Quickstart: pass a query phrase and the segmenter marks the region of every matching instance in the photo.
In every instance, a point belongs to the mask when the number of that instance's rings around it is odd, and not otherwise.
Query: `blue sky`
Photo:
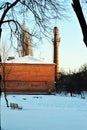
[[[53,29],[55,25],[56,26],[57,26],[59,30],[59,34],[61,39],[59,47],[59,58],[60,72],[62,69],[67,71],[76,69],[77,71],[79,67],[80,69],[80,66],[86,63],[87,63],[87,48],[84,43],[83,41],[83,37],[79,23],[77,18],[73,10],[72,9],[70,2],[67,4],[69,4],[68,8],[70,9],[68,12],[68,18],[66,14],[65,17],[67,17],[57,21],[56,20],[53,24],[52,22]],[[51,61],[53,61],[53,44],[45,40],[44,39],[44,44],[41,45],[35,48],[34,49],[34,56],[38,58],[44,58],[50,62]],[[7,40],[7,39],[4,32],[3,31],[3,35],[6,42]],[[14,55],[13,50],[11,51],[10,49],[11,54]],[[86,14],[85,16],[87,16]],[[87,20],[87,17],[86,18]]]
[[[77,20],[74,16],[72,21],[63,20],[65,21],[58,21],[60,22],[55,25],[59,28],[59,32],[61,40],[59,46],[59,60],[60,70],[63,69],[67,71],[72,70],[77,69],[82,65],[86,63],[87,63],[87,48],[84,43],[83,40],[83,38],[81,30],[79,24]],[[48,59],[50,61],[54,60],[53,59],[53,45],[49,43],[46,43],[44,44],[43,45],[39,47],[38,52],[38,54],[36,50],[35,56],[36,54],[38,57],[42,57]]]
[[[62,70],[62,69],[66,71],[72,70],[75,71],[73,70],[78,70],[82,65],[86,63],[87,65],[87,48],[84,43],[83,41],[83,37],[81,29],[77,18],[70,4],[70,15],[68,12],[69,17],[66,17],[66,19],[58,20],[60,21],[55,22],[53,26],[57,26],[59,30],[60,37],[61,39],[59,47],[59,60],[60,70]],[[51,60],[53,59],[53,45],[49,43],[47,44],[46,42],[46,45],[42,45],[40,51],[41,57],[45,57],[46,59]],[[85,16],[87,16],[86,14]],[[87,17],[86,18],[87,20]]]

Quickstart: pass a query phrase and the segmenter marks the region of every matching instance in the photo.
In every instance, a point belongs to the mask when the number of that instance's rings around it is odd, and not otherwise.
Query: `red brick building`
[[[2,72],[2,79],[4,80],[5,77],[5,82],[6,90],[9,92],[25,92],[29,93],[29,92],[33,93],[34,92],[39,92],[37,93],[43,92],[48,93],[54,91],[55,87],[54,83],[55,81],[55,64],[53,63],[49,63],[43,62],[34,58],[30,56],[23,56],[25,57],[20,57],[20,58],[8,61],[7,62],[6,64],[5,62],[4,69],[5,75],[3,78],[3,69]]]
[[[59,36],[59,32],[57,27],[54,27],[54,63],[51,63],[43,62],[40,60],[38,60],[33,57],[28,55],[23,57],[21,57],[17,59],[10,60],[3,64],[2,62],[2,65],[0,75],[1,75],[2,83],[1,81],[2,86],[5,86],[7,91],[10,92],[28,92],[26,93],[33,92],[44,92],[46,93],[54,91],[55,87],[55,83],[59,78],[59,55],[58,51],[60,39]],[[27,51],[25,48],[24,51]],[[27,54],[26,52],[25,54]],[[4,81],[6,82],[3,82]]]

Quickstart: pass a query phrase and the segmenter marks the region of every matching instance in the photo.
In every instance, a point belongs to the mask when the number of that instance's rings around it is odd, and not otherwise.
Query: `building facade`
[[[6,87],[6,91],[9,92],[28,92],[26,93],[33,92],[37,92],[37,93],[41,92],[50,93],[54,91],[55,89],[55,83],[58,79],[59,81],[59,54],[58,52],[60,39],[59,36],[59,31],[57,27],[54,27],[54,60],[53,62],[55,63],[51,63],[43,62],[34,58],[33,56],[28,56],[33,53],[27,53],[25,52],[29,52],[28,47],[26,48],[24,48],[24,55],[21,55],[24,57],[20,57],[17,59],[10,60],[4,63],[2,63],[1,72],[1,81],[2,79],[1,86],[3,92]],[[27,45],[28,45],[28,42],[29,41],[25,42],[23,42],[24,46],[27,42]],[[27,36],[26,39],[28,39]],[[26,41],[25,39],[24,41]]]
[[[7,93],[8,92],[24,92],[28,93],[31,92],[31,93],[35,92],[40,93],[40,92],[49,93],[54,91],[55,90],[55,86],[54,82],[55,78],[55,64],[51,63],[37,62],[37,61],[33,63],[31,62],[33,61],[31,61],[27,63],[23,63],[23,60],[22,63],[18,63],[18,60],[16,64],[14,61],[16,60],[10,60],[14,63],[7,62],[9,63],[5,63],[3,67],[4,67],[4,72],[2,69],[2,78],[4,82],[5,80],[5,85]],[[21,58],[24,59],[26,57],[29,59],[29,56],[27,56],[23,57]],[[2,88],[4,88],[3,86]],[[4,91],[3,89],[2,91]]]

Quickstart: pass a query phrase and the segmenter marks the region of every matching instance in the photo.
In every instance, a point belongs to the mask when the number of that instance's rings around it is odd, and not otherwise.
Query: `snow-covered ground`
[[[3,95],[1,98],[1,130],[87,130],[87,97],[86,95],[85,99],[80,96],[73,97],[67,96],[63,96],[56,94],[58,95],[9,95],[7,96],[9,103],[17,103],[18,105],[23,107],[23,109],[22,110],[7,108],[6,105]]]

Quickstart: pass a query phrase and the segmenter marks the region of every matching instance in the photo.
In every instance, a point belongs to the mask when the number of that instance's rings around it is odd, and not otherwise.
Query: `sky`
[[[63,70],[67,71],[72,70],[78,70],[83,64],[87,63],[87,48],[84,43],[83,41],[83,37],[79,23],[77,18],[72,8],[70,2],[68,7],[69,9],[68,14],[68,18],[66,14],[65,17],[65,18],[56,21],[52,24],[53,28],[56,26],[58,27],[59,31],[59,36],[61,40],[60,39],[59,50],[59,65],[60,71]],[[53,60],[53,43],[52,45],[49,41],[45,40],[44,39],[44,44],[39,44],[41,45],[35,48],[34,49],[34,57],[39,58],[45,58],[47,61],[52,62]],[[12,53],[15,51],[11,50],[10,49],[11,55],[15,55]],[[5,40],[6,40],[6,36],[4,35]],[[87,16],[86,14],[85,16]],[[87,17],[86,18],[87,20]]]
[[[59,65],[60,71],[63,70],[68,71],[72,70],[70,71],[78,70],[83,64],[87,64],[87,48],[84,43],[83,41],[83,37],[81,29],[77,18],[76,15],[73,10],[71,6],[71,4],[69,4],[70,13],[69,11],[68,13],[68,17],[65,15],[66,18],[59,20],[53,24],[55,25],[53,26],[57,26],[59,30],[59,36],[61,40],[60,39],[59,50]],[[47,58],[49,61],[53,60],[53,45],[49,43],[48,42],[48,46],[46,43],[46,46],[43,45],[40,51],[40,56],[43,57]],[[87,15],[85,15],[86,20],[87,19]]]

